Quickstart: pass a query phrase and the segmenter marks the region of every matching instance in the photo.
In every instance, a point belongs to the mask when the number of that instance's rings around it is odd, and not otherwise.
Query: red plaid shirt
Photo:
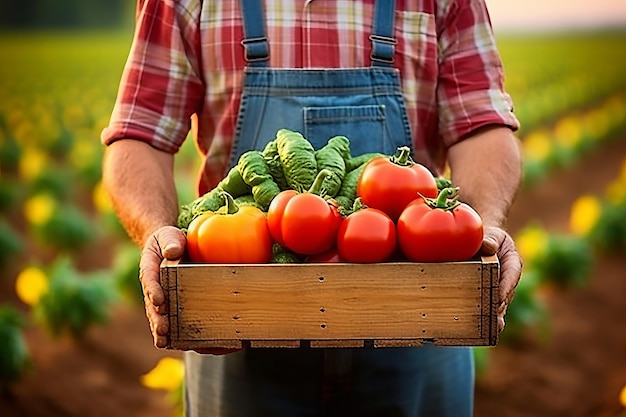
[[[193,128],[194,137],[205,160],[199,191],[211,188],[226,172],[240,100],[243,69],[245,65],[241,43],[243,36],[240,2],[232,0],[139,0],[136,31],[109,126],[102,132],[102,140],[106,145],[123,138],[143,140],[164,151],[175,153]],[[503,87],[503,67],[497,51],[484,0],[397,0],[395,29],[396,45],[395,66],[400,70],[404,97],[413,134],[414,148],[428,160],[419,160],[438,173],[445,165],[446,149],[481,126],[495,123],[518,129],[518,122],[512,111],[512,102]],[[270,66],[288,68],[334,68],[370,66],[370,40],[374,0],[265,0],[266,22],[270,48]]]

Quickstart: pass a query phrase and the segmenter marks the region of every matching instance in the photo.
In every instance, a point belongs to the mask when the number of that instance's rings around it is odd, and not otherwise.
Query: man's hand
[[[501,333],[504,327],[505,323],[504,319],[507,308],[514,296],[515,289],[520,280],[522,269],[522,261],[520,256],[516,249],[513,239],[503,229],[495,227],[487,227],[484,232],[484,237],[480,253],[483,255],[497,255],[500,265],[499,299],[498,318],[498,329]]]
[[[186,238],[180,229],[172,226],[167,226],[159,229],[148,238],[142,250],[140,265],[140,279],[143,291],[146,313],[156,348],[165,348],[168,342],[167,337],[169,330],[169,324],[165,312],[165,295],[160,284],[160,265],[164,258],[174,260],[182,257],[186,244]]]
[[[176,260],[183,256],[186,243],[186,238],[180,229],[172,226],[167,226],[159,229],[149,237],[144,246],[142,252],[140,266],[140,280],[142,285],[145,303],[146,315],[149,321],[154,344],[158,348],[166,348],[168,343],[169,323],[165,313],[165,295],[160,284],[160,266],[163,259]],[[213,348],[209,349],[197,349],[197,353],[220,355],[236,352],[241,349]]]

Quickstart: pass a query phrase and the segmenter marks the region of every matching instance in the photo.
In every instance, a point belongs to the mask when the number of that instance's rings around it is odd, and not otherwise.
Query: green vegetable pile
[[[225,191],[231,195],[239,206],[254,205],[266,213],[273,198],[283,190],[292,189],[300,192],[309,189],[320,171],[325,169],[331,172],[330,177],[324,181],[323,194],[326,198],[334,198],[340,206],[350,209],[356,198],[357,181],[363,168],[372,158],[386,155],[379,153],[368,153],[355,156],[351,155],[349,138],[342,136],[332,136],[324,146],[316,150],[313,146],[301,133],[286,129],[280,129],[273,140],[269,141],[262,151],[254,150],[242,154],[237,164],[231,168],[227,175],[215,188],[188,204],[182,205],[178,219],[178,228],[187,229],[192,220],[207,211],[216,211],[225,203],[219,193]]]

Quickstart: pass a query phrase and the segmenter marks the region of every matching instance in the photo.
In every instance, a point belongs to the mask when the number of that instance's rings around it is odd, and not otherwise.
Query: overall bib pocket
[[[334,136],[341,135],[348,137],[350,141],[350,148],[353,155],[369,152],[379,152],[383,149],[387,154],[392,148],[389,139],[388,130],[386,126],[386,105],[379,105],[344,106],[334,107],[304,107],[304,136],[319,141],[325,141]]]

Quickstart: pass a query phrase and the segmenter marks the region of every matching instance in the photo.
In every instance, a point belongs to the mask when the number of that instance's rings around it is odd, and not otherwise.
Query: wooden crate
[[[440,345],[495,345],[498,339],[497,318],[499,263],[494,256],[473,261],[442,263],[308,264],[217,265],[164,262],[161,268],[161,283],[166,293],[170,332],[168,348],[183,350],[217,347],[231,348],[252,347],[299,347],[304,344],[314,347],[415,346],[428,342]]]

